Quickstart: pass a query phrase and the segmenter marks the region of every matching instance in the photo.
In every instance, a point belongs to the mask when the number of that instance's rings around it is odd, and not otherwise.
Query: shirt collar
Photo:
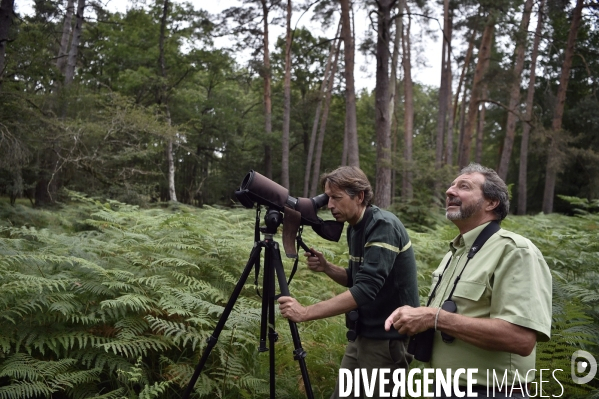
[[[482,231],[490,222],[489,221],[463,234],[461,234],[454,238],[449,244],[451,252],[454,253],[459,249],[463,247],[471,248],[475,241],[478,236]]]
[[[360,217],[357,222],[356,222],[354,226],[358,226],[363,219],[367,207],[364,207],[361,213]]]

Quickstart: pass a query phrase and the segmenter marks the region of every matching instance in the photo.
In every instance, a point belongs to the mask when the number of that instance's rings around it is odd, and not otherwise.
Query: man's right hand
[[[322,253],[317,251],[313,248],[309,248],[311,252],[306,252],[304,254],[307,258],[307,265],[309,269],[315,272],[325,272],[327,266],[327,262]]]

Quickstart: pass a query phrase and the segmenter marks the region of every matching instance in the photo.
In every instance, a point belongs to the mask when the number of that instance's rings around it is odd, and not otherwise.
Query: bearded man
[[[552,285],[550,271],[540,251],[531,241],[515,233],[500,228],[499,223],[508,215],[509,199],[507,187],[494,170],[473,163],[463,169],[446,192],[446,217],[455,224],[460,233],[449,245],[449,251],[434,272],[428,306],[416,308],[405,306],[397,308],[386,320],[385,327],[388,331],[393,327],[401,334],[412,335],[434,329],[430,367],[443,370],[478,369],[473,375],[479,385],[472,387],[479,397],[513,397],[524,398],[529,396],[529,383],[535,379],[535,356],[536,342],[550,340],[552,305]],[[460,387],[452,387],[452,393],[441,392],[440,398],[464,397],[468,383],[465,373],[460,375]],[[488,237],[482,244],[479,235]],[[488,377],[497,375],[499,380]]]

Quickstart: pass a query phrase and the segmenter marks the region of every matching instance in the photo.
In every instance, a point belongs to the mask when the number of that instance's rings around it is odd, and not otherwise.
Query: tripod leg
[[[231,312],[238,297],[241,292],[248,277],[255,264],[259,263],[262,246],[257,244],[252,250],[250,257],[243,271],[241,276],[234,289],[225,307],[212,335],[208,338],[207,342],[208,344],[204,351],[192,377],[181,399],[188,399],[203,368],[207,360],[210,353],[216,344],[219,336]]]
[[[268,335],[270,347],[269,354],[270,386],[270,399],[276,399],[276,380],[275,347],[275,343],[278,339],[278,335],[275,329],[275,270],[273,266],[273,261],[271,251],[268,250],[268,243],[266,247],[265,258],[264,277],[265,281],[264,286],[265,293],[264,297],[268,299],[268,327],[269,335]],[[268,278],[268,284],[266,281]]]
[[[297,324],[289,319],[289,324],[294,345],[294,359],[299,362],[301,372],[307,396],[309,399],[313,399],[314,397],[305,360],[307,354],[301,345]],[[282,296],[290,296],[290,294],[283,267],[279,249],[278,243],[271,241],[266,246],[266,256],[270,255],[272,260],[272,264],[275,270]]]

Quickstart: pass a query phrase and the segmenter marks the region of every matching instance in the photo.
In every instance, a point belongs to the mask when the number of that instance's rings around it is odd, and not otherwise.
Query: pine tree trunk
[[[330,50],[326,65],[324,74],[319,93],[317,105],[311,135],[305,169],[303,193],[303,197],[307,197],[309,193],[309,186],[312,167],[314,150],[317,137],[318,127],[322,106],[322,101],[328,86],[329,72],[333,62],[333,58],[335,54],[336,44],[338,39],[331,41]],[[345,152],[347,144],[347,129],[345,130],[344,151]],[[338,26],[336,37],[338,37],[341,29],[341,21],[340,19]]]
[[[169,0],[164,0],[161,21],[159,43],[159,65],[163,82],[160,89],[161,91],[158,103],[163,107],[167,123],[170,127],[171,122],[166,83],[167,79],[166,66],[164,54],[164,44],[166,32],[166,27],[169,3]],[[175,170],[173,152],[173,140],[170,136],[167,142],[166,153],[168,168],[168,173],[167,177],[168,183],[169,201],[177,202],[175,182]]]
[[[404,166],[402,190],[402,197],[406,200],[410,200],[413,198],[412,171],[413,134],[414,109],[413,92],[413,85],[411,73],[411,44],[410,39],[411,17],[408,10],[408,23],[406,27],[406,31],[402,41],[403,49],[404,85],[404,92],[405,100],[404,109],[405,113],[404,118],[404,135],[405,139],[404,152]]]
[[[9,31],[14,15],[14,0],[2,0],[0,4],[0,87],[1,89],[5,67],[5,61],[6,47],[9,37]]]
[[[357,128],[356,103],[354,72],[354,59],[355,49],[350,14],[350,0],[340,0],[341,6],[342,30],[342,35],[344,42],[345,70],[345,74],[346,91],[345,95],[346,103],[346,122],[348,134],[348,165],[355,166],[359,167],[359,154]]]
[[[453,152],[454,130],[454,115],[451,109],[453,97],[452,88],[453,76],[451,60],[446,64],[447,72],[447,103],[448,109],[446,133],[445,154],[444,164],[453,165]],[[449,33],[449,37],[451,41],[453,17],[453,14],[450,20]],[[451,42],[449,44],[449,48],[451,51]],[[451,56],[451,52],[448,55]]]
[[[387,208],[391,202],[391,153],[390,126],[387,120],[388,116],[389,98],[389,70],[390,14],[393,0],[382,0],[377,2],[378,6],[378,20],[377,25],[378,31],[376,49],[376,57],[377,61],[376,72],[375,103],[375,124],[377,148],[376,177],[374,203],[383,208]]]
[[[470,39],[463,67],[460,76],[453,105],[453,109],[450,113],[448,125],[452,128],[448,129],[445,151],[445,161],[447,165],[453,165],[454,151],[454,141],[453,137],[454,129],[454,122],[457,115],[458,106],[460,106],[460,113],[458,123],[458,149],[460,148],[463,137],[463,131],[466,95],[466,89],[465,85],[461,103],[459,102],[460,94],[462,91],[462,86],[469,67],[472,56],[476,31],[473,29]]]
[[[400,49],[403,29],[403,16],[405,5],[405,0],[399,0],[397,3],[397,15],[395,18],[395,33],[391,66],[391,70],[389,86],[389,103],[388,114],[389,132],[393,139],[391,154],[395,154],[396,146],[396,135],[392,135],[393,128],[396,95],[398,82],[397,77],[397,72]],[[390,190],[391,194],[391,202],[394,202],[395,192],[395,186],[396,168],[393,164],[393,157],[391,157],[391,186]]]
[[[503,148],[497,173],[504,181],[506,181],[514,140],[518,115],[517,111],[520,101],[520,93],[521,77],[524,64],[524,60],[527,38],[527,34],[531,11],[533,4],[533,0],[526,0],[518,35],[516,39],[515,62],[512,74],[512,81],[511,85],[505,136]]]
[[[470,155],[472,138],[477,118],[477,110],[479,105],[479,101],[481,97],[481,84],[489,64],[490,55],[495,22],[495,12],[494,10],[489,13],[486,25],[482,37],[478,55],[478,59],[474,74],[470,100],[464,132],[463,139],[459,154],[459,167],[463,169],[470,161]]]
[[[567,42],[559,85],[557,93],[557,100],[553,115],[552,126],[552,135],[550,138],[546,169],[546,176],[542,209],[544,213],[552,213],[555,187],[557,172],[561,167],[558,154],[559,150],[557,142],[557,136],[561,134],[562,121],[566,97],[566,94],[573,57],[577,34],[581,24],[582,16],[583,0],[577,0],[572,16],[572,20]]]
[[[60,72],[64,75],[67,61],[69,40],[71,36],[71,28],[72,18],[74,10],[74,0],[68,0],[65,16],[63,24],[63,28],[59,52],[57,60],[57,67]]]
[[[316,150],[314,164],[313,174],[310,191],[310,197],[315,197],[318,189],[322,153],[324,138],[330,105],[335,73],[336,75],[338,61],[338,57],[340,50],[341,41],[337,42],[337,47],[329,78],[323,112],[320,124],[319,136],[316,145]]]
[[[443,164],[444,140],[446,134],[448,109],[451,99],[451,95],[448,96],[448,90],[452,90],[449,85],[451,80],[451,56],[450,52],[451,44],[449,20],[449,0],[444,0],[444,16],[442,48],[441,80],[439,90],[439,109],[437,117],[437,130],[436,141],[435,164],[436,169],[439,170]],[[434,193],[435,197],[439,196],[441,182],[437,179],[435,179]]]
[[[543,11],[545,0],[541,0],[539,6],[535,35],[531,59],[530,74],[526,104],[525,118],[523,126],[522,137],[520,149],[519,170],[518,199],[517,211],[518,215],[525,215],[527,211],[527,172],[528,156],[529,134],[531,126],[535,88],[536,72],[536,67],[538,52],[543,26]]]
[[[268,19],[269,9],[267,4],[267,0],[261,0],[263,15],[263,46],[264,90],[263,96],[265,116],[265,121],[264,170],[264,174],[267,178],[272,179],[272,157],[270,144],[272,133],[272,114],[271,91],[271,73],[269,49],[269,32]]]
[[[74,74],[77,61],[78,52],[78,48],[82,32],[82,27],[84,19],[85,0],[78,0],[78,3],[76,15],[76,23],[72,33],[71,43],[66,67],[65,76],[65,87],[71,84],[74,78]]]
[[[291,76],[291,43],[292,39],[291,32],[291,17],[292,11],[291,0],[287,0],[287,7],[286,32],[285,63],[284,90],[284,106],[282,144],[282,151],[281,170],[282,174],[281,179],[281,185],[288,189],[290,188],[289,175],[289,158],[290,114],[291,92],[290,86]]]
[[[485,115],[486,111],[486,105],[483,101],[480,106],[479,113],[477,128],[477,137],[475,155],[475,162],[480,164],[482,161],[482,154],[484,134]],[[482,92],[484,97],[486,97],[487,90],[487,86],[485,83]]]

